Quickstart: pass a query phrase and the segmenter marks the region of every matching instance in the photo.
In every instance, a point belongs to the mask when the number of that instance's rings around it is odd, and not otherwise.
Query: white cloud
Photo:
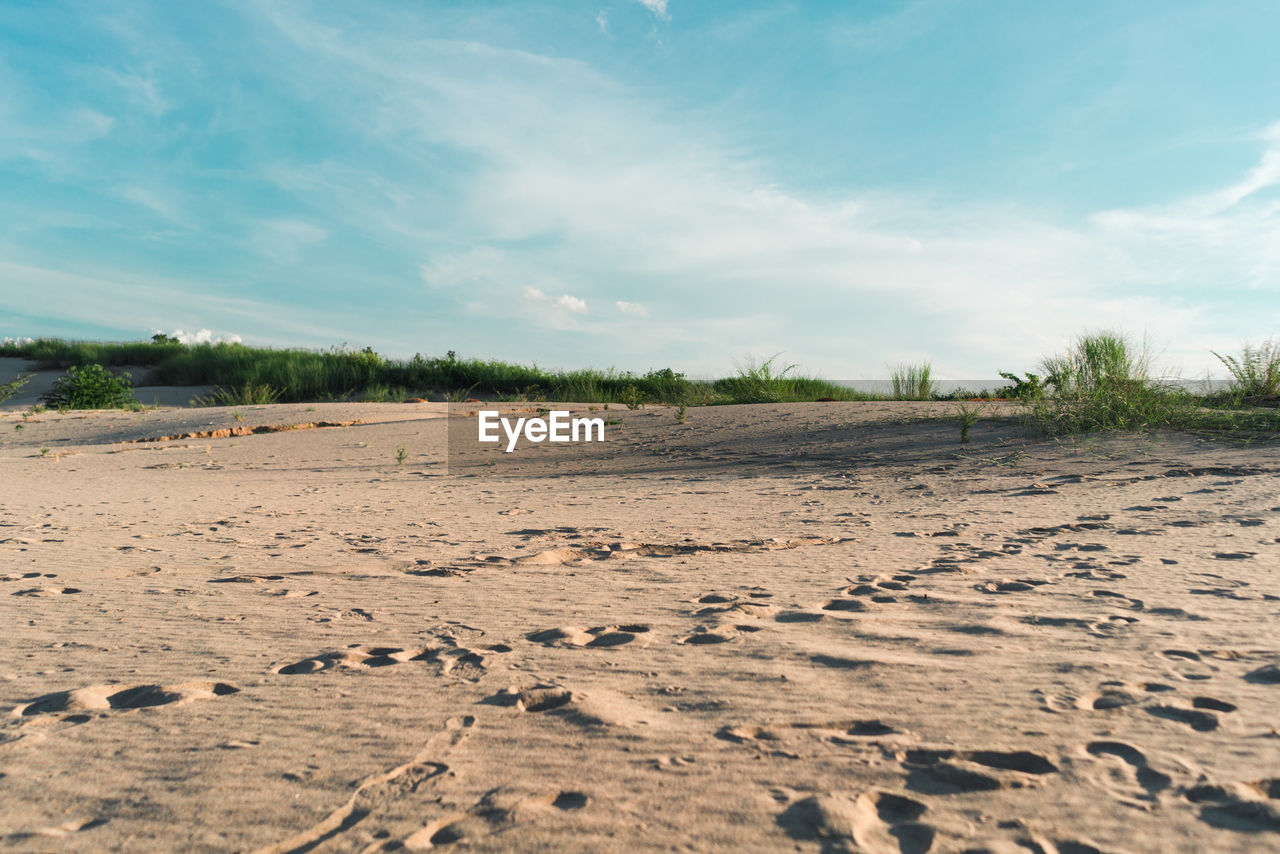
[[[790,190],[710,128],[670,114],[578,61],[461,42],[405,42],[327,28],[269,5],[262,8],[299,50],[282,57],[306,87],[326,87],[333,110],[368,130],[370,144],[405,158],[407,188],[419,163],[424,186],[438,174],[441,153],[464,152],[466,167],[450,174],[447,220],[372,204],[355,178],[330,182],[330,208],[378,211],[377,234],[394,231],[415,243],[421,276],[444,299],[482,306],[516,324],[518,309],[537,304],[545,321],[561,323],[588,308],[576,292],[613,302],[618,311],[594,316],[582,333],[609,337],[632,313],[616,297],[643,291],[648,309],[672,320],[616,358],[634,360],[656,351],[704,370],[732,369],[733,359],[747,352],[787,350],[789,360],[836,377],[883,376],[883,366],[922,348],[933,354],[941,376],[980,377],[1027,366],[1085,328],[1146,326],[1191,371],[1215,366],[1207,351],[1240,338],[1264,338],[1280,325],[1274,301],[1251,311],[1246,292],[1275,284],[1280,273],[1279,213],[1273,190],[1280,178],[1280,128],[1267,131],[1256,168],[1219,191],[1168,205],[1110,211],[1068,221],[1033,208],[939,201],[903,193],[851,191],[818,199]],[[645,5],[665,16],[665,2]],[[532,356],[543,344],[527,340]]]
[[[215,336],[208,328],[202,328],[195,332],[187,332],[181,329],[177,329],[167,335],[187,345],[192,345],[214,343],[242,343],[243,339],[239,335],[233,334]],[[156,334],[161,330],[154,330]]]
[[[525,286],[523,292],[526,299],[531,302],[550,305],[573,313],[582,314],[587,312],[587,303],[582,299],[567,293],[553,299],[536,287]]]
[[[657,17],[664,19],[669,19],[669,15],[667,10],[668,0],[634,0],[638,3],[646,8]]]
[[[643,305],[626,301],[617,301],[615,304],[617,309],[622,312],[631,314],[643,317],[648,315],[648,312]]]
[[[585,301],[569,294],[565,294],[556,299],[555,304],[564,309],[576,313],[587,313],[587,305]]]
[[[608,13],[604,10],[600,10],[597,14],[595,20],[601,32],[606,35],[609,35],[608,22]]]

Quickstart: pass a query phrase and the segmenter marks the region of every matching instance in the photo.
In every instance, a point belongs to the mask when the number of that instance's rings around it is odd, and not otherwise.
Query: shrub
[[[998,374],[1012,384],[996,389],[996,397],[1011,398],[1026,401],[1044,397],[1045,389],[1038,374],[1028,372],[1025,379],[1021,378],[1015,374],[1003,371]]]
[[[618,401],[626,405],[629,410],[636,410],[642,408],[647,399],[647,397],[643,391],[634,384],[629,384],[621,389],[618,395]]]
[[[134,409],[140,406],[132,394],[129,374],[115,375],[99,364],[91,364],[80,367],[72,367],[54,382],[53,387],[40,398],[50,405],[60,409]]]

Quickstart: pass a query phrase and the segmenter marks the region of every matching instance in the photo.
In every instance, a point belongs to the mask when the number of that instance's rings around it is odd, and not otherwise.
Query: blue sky
[[[894,362],[929,358],[943,378],[989,378],[999,370],[1024,370],[1080,332],[1113,327],[1149,337],[1164,365],[1198,376],[1217,364],[1210,354],[1280,334],[1280,65],[1274,59],[1280,4],[1260,2],[934,0],[767,4],[618,0],[594,3],[259,2],[59,4],[9,1],[0,11],[0,334],[134,339],[182,328],[280,346],[368,345],[394,356],[447,351],[566,367],[674,368],[698,375],[725,373],[745,358],[773,355],[832,378],[883,377]]]

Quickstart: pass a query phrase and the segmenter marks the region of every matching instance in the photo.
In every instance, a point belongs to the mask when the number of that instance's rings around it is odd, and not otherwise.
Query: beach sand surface
[[[962,446],[952,404],[837,403],[695,408],[678,424],[674,408],[572,410],[608,420],[605,443],[525,446],[509,455],[474,444],[476,404],[296,404],[287,406],[0,415],[0,846],[17,851],[448,851],[1155,852],[1280,850],[1280,458],[1274,444],[1237,445],[1171,433],[1034,442],[1012,421],[985,416]],[[527,417],[545,404],[504,404]]]

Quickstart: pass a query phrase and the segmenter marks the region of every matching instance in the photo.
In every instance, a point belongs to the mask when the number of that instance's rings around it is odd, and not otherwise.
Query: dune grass
[[[1242,402],[1263,402],[1280,398],[1280,349],[1272,339],[1258,346],[1244,345],[1242,354],[1238,357],[1220,354],[1215,351],[1211,351],[1228,370],[1232,378],[1232,384],[1227,393],[1229,397]]]
[[[932,365],[926,362],[915,364],[900,364],[891,370],[892,398],[898,400],[934,400],[937,394],[937,388],[932,379]]]
[[[370,349],[335,347],[325,351],[252,347],[237,343],[187,345],[158,336],[156,341],[107,343],[45,339],[0,345],[0,355],[33,359],[41,369],[63,369],[93,365],[149,368],[145,385],[216,386],[216,392],[196,402],[208,405],[246,405],[255,403],[348,400],[392,401],[431,396],[453,400],[484,399],[682,405],[867,399],[872,397],[820,379],[796,375],[793,366],[779,371],[772,360],[747,363],[736,376],[715,380],[691,380],[668,367],[640,374],[612,369],[557,371],[495,360],[463,359],[452,353],[430,359],[419,354],[408,360],[389,360]]]
[[[1135,346],[1127,337],[1112,331],[1079,336],[1065,352],[1044,359],[1041,366],[1046,377],[1044,394],[1025,400],[1025,421],[1040,435],[1053,437],[1100,431],[1145,431],[1162,428],[1248,439],[1274,435],[1280,431],[1280,409],[1245,405],[1241,398],[1224,399],[1190,393],[1175,380],[1153,375],[1149,348],[1144,344]]]
[[[992,395],[965,391],[939,394],[928,362],[900,365],[893,370],[891,395],[858,392],[821,379],[799,375],[794,365],[778,363],[778,357],[744,362],[733,376],[712,380],[691,380],[668,367],[641,374],[607,368],[558,371],[494,360],[464,359],[451,352],[442,357],[391,360],[368,349],[337,347],[326,350],[272,349],[229,343],[187,345],[158,335],[153,341],[107,343],[44,339],[0,344],[0,355],[30,359],[45,369],[131,366],[149,369],[146,385],[215,386],[213,394],[197,402],[212,406],[329,400],[397,401],[418,397],[451,400],[563,401],[604,404],[692,406],[737,403],[774,403],[825,400],[962,400]],[[1001,374],[1015,384],[994,394],[1019,399],[1023,421],[1039,435],[1054,437],[1101,430],[1137,431],[1166,428],[1247,438],[1280,433],[1280,348],[1270,341],[1234,356],[1215,354],[1231,372],[1234,383],[1226,393],[1199,395],[1153,373],[1148,349],[1113,331],[1080,335],[1064,352],[1042,359],[1036,375]]]

